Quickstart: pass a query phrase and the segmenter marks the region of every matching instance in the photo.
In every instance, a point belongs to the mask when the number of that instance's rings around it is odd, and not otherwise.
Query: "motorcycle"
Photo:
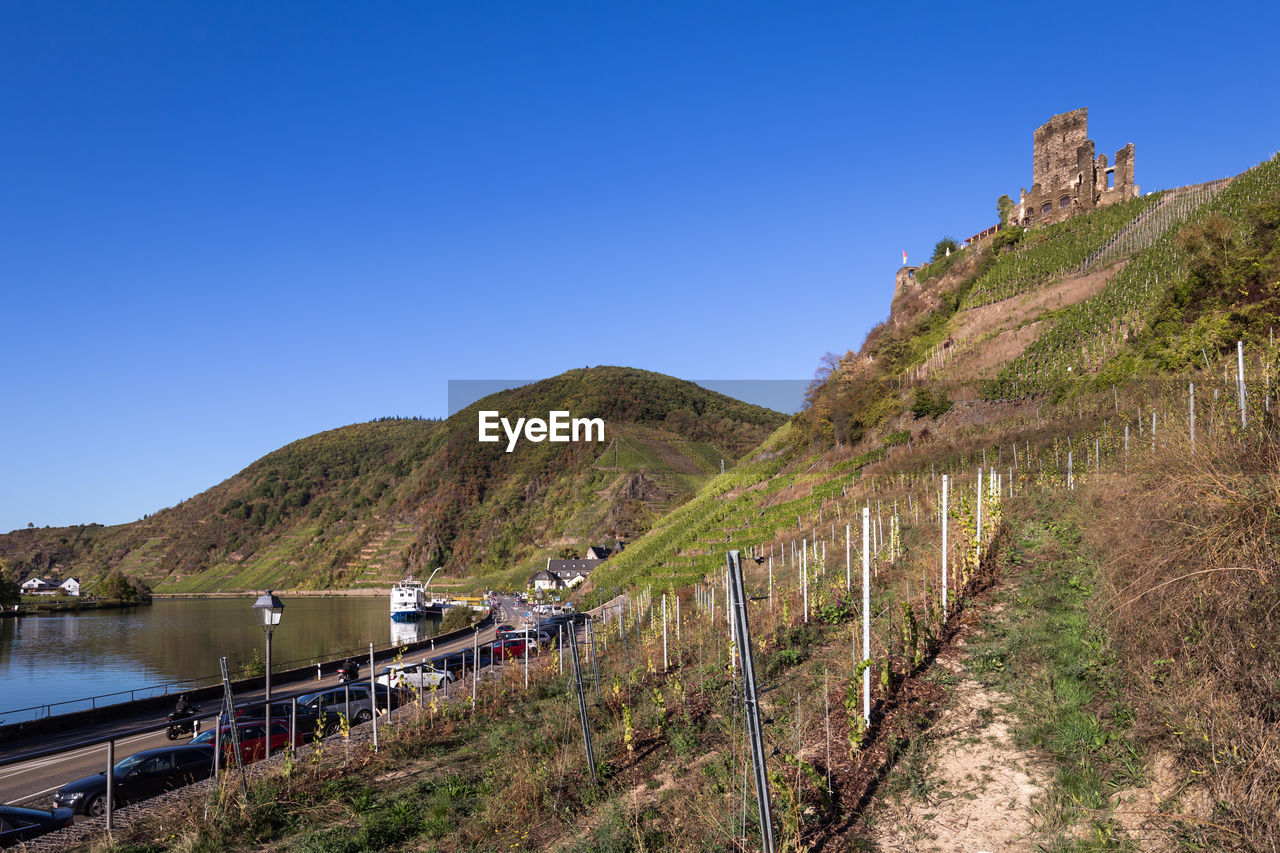
[[[194,707],[190,712],[171,712],[168,716],[169,725],[166,733],[169,740],[175,740],[186,734],[198,734],[200,726],[200,720],[195,716],[199,709]]]
[[[337,679],[338,683],[355,682],[359,677],[359,664],[353,661],[347,661],[342,664],[337,671]]]

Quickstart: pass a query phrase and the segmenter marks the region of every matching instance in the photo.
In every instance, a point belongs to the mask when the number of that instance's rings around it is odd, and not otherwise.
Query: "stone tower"
[[[1013,220],[1025,226],[1061,221],[1073,215],[1134,198],[1140,193],[1134,179],[1134,145],[1130,143],[1116,153],[1114,166],[1109,165],[1105,154],[1095,156],[1093,140],[1088,139],[1086,107],[1056,115],[1035,130],[1033,137],[1033,180],[1031,190],[1022,189]]]

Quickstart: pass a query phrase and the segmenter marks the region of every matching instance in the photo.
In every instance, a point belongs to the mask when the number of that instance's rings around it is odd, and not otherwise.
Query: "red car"
[[[241,758],[242,762],[249,763],[264,758],[267,754],[264,722],[259,720],[238,723]],[[286,749],[290,745],[289,730],[287,723],[272,721],[269,753],[273,755]],[[232,755],[233,746],[230,725],[222,725],[221,730],[221,739],[224,761],[229,760]],[[193,739],[190,743],[215,745],[215,729],[209,729]],[[295,739],[294,746],[303,745],[306,741],[305,734],[300,728],[299,737]]]
[[[525,655],[526,641],[521,638],[497,641],[494,645],[492,655],[494,660],[522,659]],[[530,645],[528,652],[530,656],[536,653],[537,645]]]

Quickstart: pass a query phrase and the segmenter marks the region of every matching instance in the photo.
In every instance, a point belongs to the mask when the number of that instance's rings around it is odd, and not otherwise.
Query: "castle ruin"
[[[1134,145],[1130,143],[1116,152],[1114,165],[1109,164],[1106,154],[1095,155],[1094,142],[1088,138],[1086,107],[1056,115],[1035,130],[1033,137],[1033,182],[1030,192],[1024,187],[1007,223],[993,225],[965,240],[963,246],[967,248],[991,237],[1004,228],[1014,226],[1031,227],[1059,222],[1076,215],[1136,198],[1140,190],[1134,179]],[[895,300],[908,289],[917,285],[916,274],[926,263],[919,266],[902,266],[896,274],[894,296]]]
[[[1106,154],[1094,155],[1094,141],[1088,139],[1086,107],[1057,115],[1035,130],[1033,140],[1033,183],[1029,193],[1024,187],[1010,224],[1037,225],[1061,221],[1072,216],[1133,198],[1139,194],[1139,188],[1134,181],[1134,145],[1130,143],[1116,152],[1114,165],[1109,165]]]

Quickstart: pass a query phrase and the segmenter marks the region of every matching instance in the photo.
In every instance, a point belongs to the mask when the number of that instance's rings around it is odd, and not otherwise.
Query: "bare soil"
[[[971,377],[987,375],[1021,354],[1041,333],[1042,315],[1080,302],[1101,292],[1108,282],[1124,268],[1125,261],[1081,275],[1064,278],[1027,293],[957,314],[952,339],[956,354],[946,367],[948,374]],[[980,341],[982,346],[972,346]]]
[[[1009,698],[965,676],[963,664],[964,643],[961,637],[956,649],[949,649],[937,658],[937,666],[960,679],[952,691],[950,705],[928,732],[930,745],[922,793],[902,792],[885,796],[872,806],[869,816],[877,849],[887,851],[1020,851],[1033,849],[1032,799],[1044,792],[1037,780],[1051,775],[1043,758],[1021,751],[1014,745],[1010,732],[1013,719],[1003,709]]]

